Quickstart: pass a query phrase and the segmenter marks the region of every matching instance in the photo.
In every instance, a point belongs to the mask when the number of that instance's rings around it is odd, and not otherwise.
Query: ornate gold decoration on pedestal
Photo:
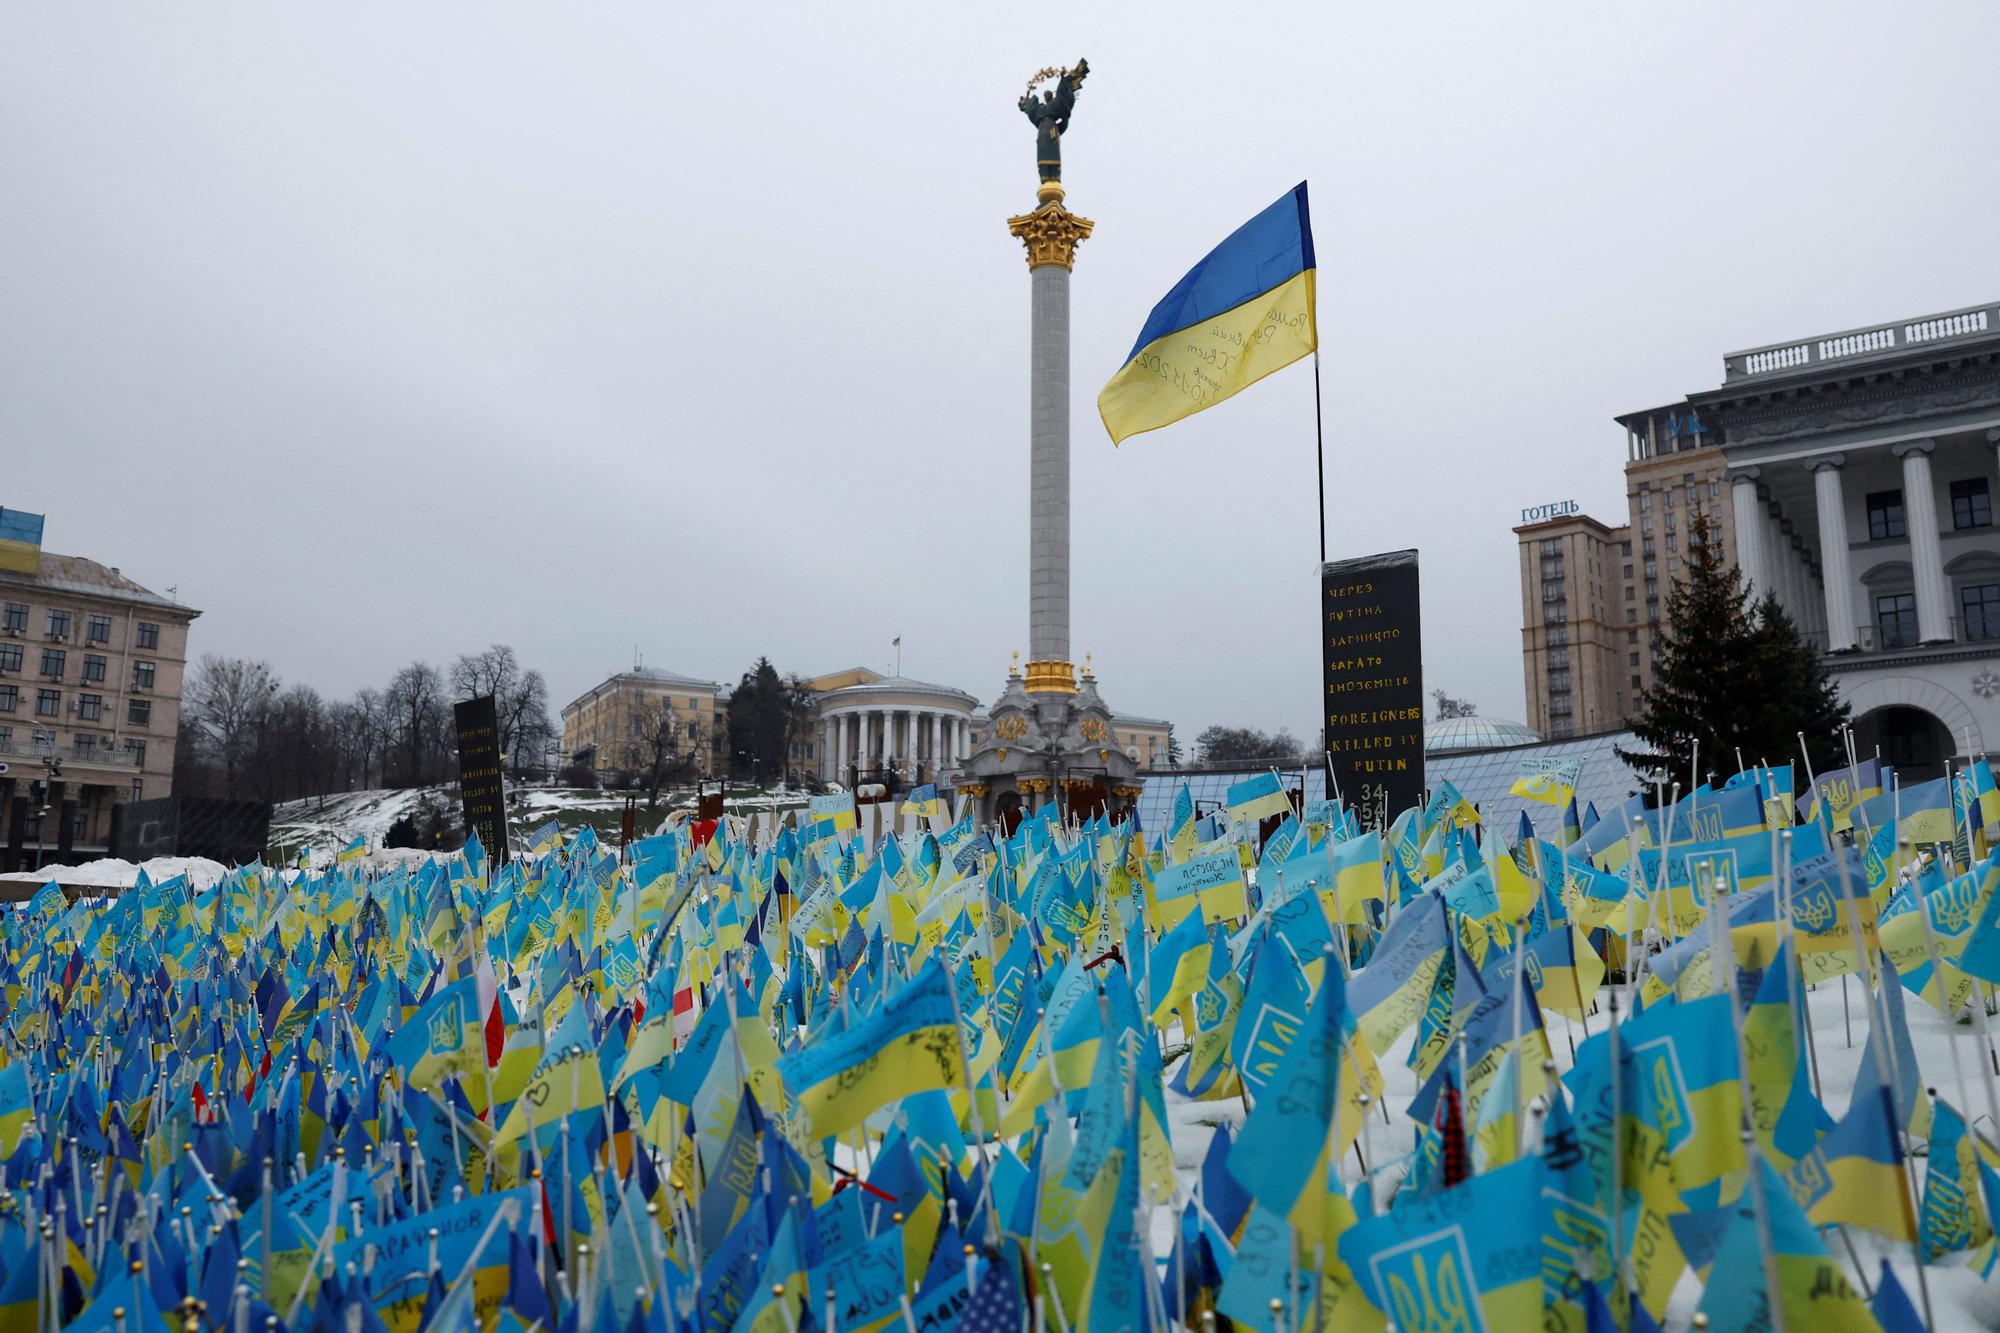
[[[1057,265],[1072,270],[1077,245],[1091,235],[1094,225],[1092,220],[1070,212],[1060,202],[1061,186],[1054,182],[1056,197],[1030,213],[1010,218],[1007,223],[1011,234],[1023,240],[1027,253],[1027,261],[1031,269],[1047,265]]]
[[[1139,786],[1125,785],[1120,785],[1113,788],[1113,795],[1120,799],[1137,799],[1143,792],[1143,788]]]
[[[997,738],[1005,740],[1017,739],[1025,735],[1028,729],[1027,719],[1018,715],[1009,715],[1001,718],[995,723],[994,733]]]
[[[975,799],[986,797],[989,789],[986,783],[962,783],[957,786],[956,791]]]
[[[1016,651],[1011,654],[1008,676],[1012,679],[1020,677],[1020,653]]]
[[[1017,780],[1016,787],[1025,794],[1038,795],[1047,792],[1052,784],[1048,778],[1025,778]]]
[[[1108,732],[1105,722],[1100,718],[1088,717],[1080,725],[1079,729],[1080,733],[1086,740],[1100,742],[1106,739]]]
[[[1061,693],[1074,694],[1077,689],[1074,664],[1066,661],[1049,660],[1027,662],[1024,689],[1031,693]]]

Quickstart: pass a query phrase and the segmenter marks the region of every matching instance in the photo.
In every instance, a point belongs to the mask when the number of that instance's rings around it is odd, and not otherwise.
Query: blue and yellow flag
[[[1099,412],[1114,443],[1173,423],[1231,397],[1254,382],[1316,350],[1315,260],[1305,182],[1299,185],[1234,232],[1190,270],[1153,309],[1124,364],[1098,395]]]
[[[32,574],[38,571],[44,525],[44,515],[0,508],[0,569]]]

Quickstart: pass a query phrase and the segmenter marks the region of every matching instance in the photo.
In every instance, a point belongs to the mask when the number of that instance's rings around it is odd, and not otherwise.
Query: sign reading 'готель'
[[[1422,680],[1418,553],[1411,549],[1322,565],[1320,607],[1323,651],[1325,746],[1339,793],[1367,828],[1421,801],[1424,779],[1424,701]]]

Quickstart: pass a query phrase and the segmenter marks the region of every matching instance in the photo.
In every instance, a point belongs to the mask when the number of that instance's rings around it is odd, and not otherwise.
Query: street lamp
[[[45,776],[43,780],[37,830],[36,870],[40,869],[45,858],[46,840],[46,828],[54,780],[62,775],[61,764],[54,751],[54,734],[44,730],[35,732],[35,743],[42,753],[41,762]]]

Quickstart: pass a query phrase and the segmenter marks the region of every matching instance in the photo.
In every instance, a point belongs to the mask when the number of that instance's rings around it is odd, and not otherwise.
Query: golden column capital
[[[1026,247],[1028,264],[1031,269],[1053,264],[1072,270],[1077,245],[1090,236],[1095,223],[1066,209],[1057,197],[1030,213],[1008,219],[1009,233],[1020,238]]]

